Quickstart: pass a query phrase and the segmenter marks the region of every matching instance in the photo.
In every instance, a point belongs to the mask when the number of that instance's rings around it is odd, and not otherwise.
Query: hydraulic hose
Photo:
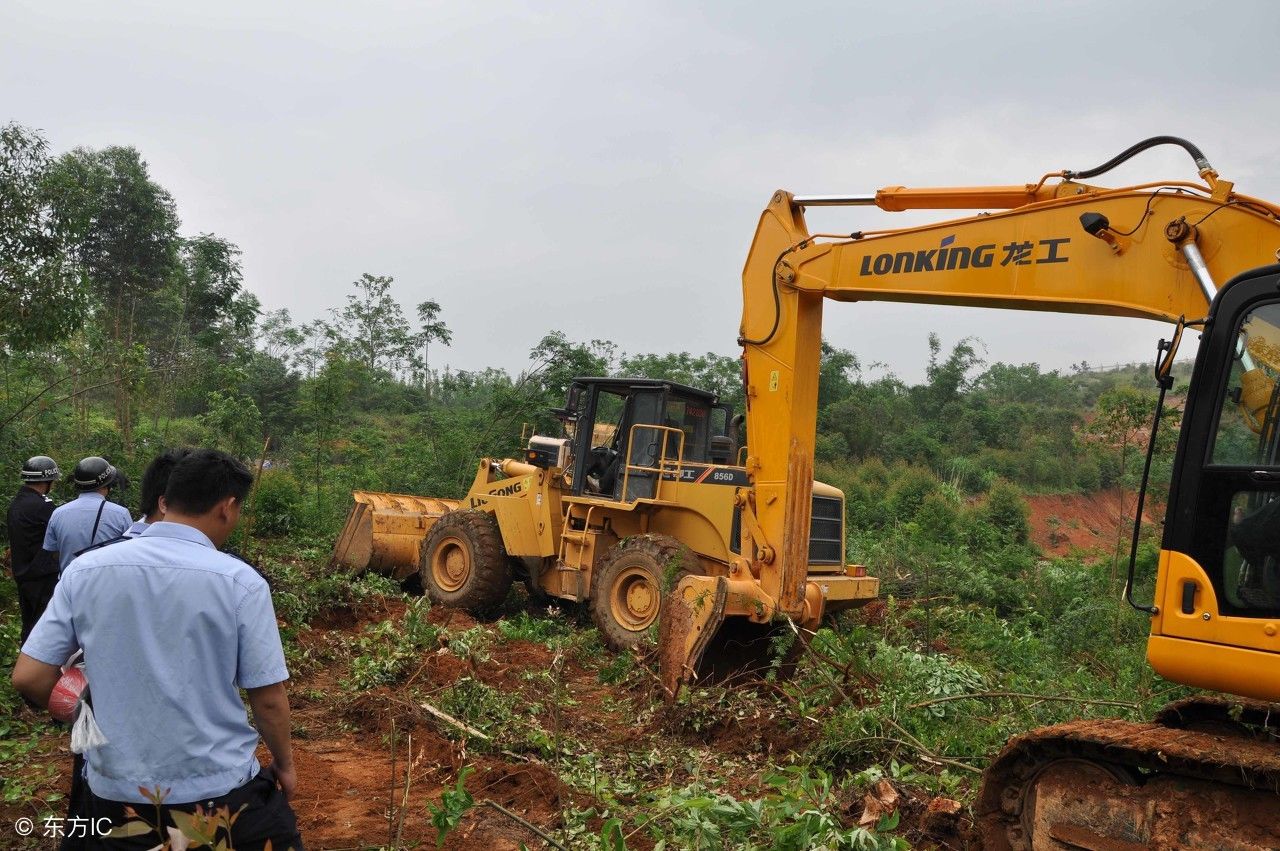
[[[1149,138],[1135,144],[1101,165],[1091,169],[1082,171],[1064,170],[1064,175],[1069,179],[1090,179],[1111,170],[1140,153],[1154,147],[1165,145],[1175,145],[1184,149],[1193,159],[1199,171],[1214,170],[1201,150],[1195,145],[1187,140],[1174,136],[1163,135]]]

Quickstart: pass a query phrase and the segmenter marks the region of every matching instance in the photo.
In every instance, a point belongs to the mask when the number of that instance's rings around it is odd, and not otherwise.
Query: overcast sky
[[[242,247],[245,281],[268,309],[285,307],[302,320],[337,306],[361,272],[395,276],[395,293],[407,310],[427,297],[440,301],[455,344],[432,360],[466,370],[498,365],[517,372],[542,334],[558,328],[574,339],[609,338],[623,351],[736,352],[741,268],[759,212],[776,187],[803,193],[869,192],[886,185],[1025,183],[1052,169],[1092,167],[1145,136],[1185,135],[1245,194],[1280,200],[1279,2],[953,2],[723,3],[291,2],[7,2],[0,11],[0,118],[42,129],[55,149],[132,144],[178,202],[184,233],[213,232]],[[830,305],[824,326],[827,339],[914,381],[922,374],[930,330],[948,345],[969,334],[985,342],[987,361],[1036,362],[1047,368],[1148,359],[1165,327],[1149,322],[908,305]],[[1170,149],[1143,156],[1104,180],[1195,179],[1186,154]],[[911,223],[901,215],[860,210],[809,216],[811,227],[850,229]]]

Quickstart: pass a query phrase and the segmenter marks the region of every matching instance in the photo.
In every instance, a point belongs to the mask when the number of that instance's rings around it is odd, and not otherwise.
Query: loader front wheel
[[[658,621],[664,590],[669,590],[683,573],[696,569],[696,559],[688,548],[670,536],[649,534],[630,537],[621,541],[608,553],[593,579],[589,606],[592,617],[606,645],[616,651],[624,651],[639,646],[649,635],[650,627]]]
[[[503,546],[497,522],[492,515],[477,509],[448,512],[438,520],[422,544],[419,563],[419,574],[426,593],[433,602],[481,613],[498,605],[505,599],[512,582],[512,570]]]

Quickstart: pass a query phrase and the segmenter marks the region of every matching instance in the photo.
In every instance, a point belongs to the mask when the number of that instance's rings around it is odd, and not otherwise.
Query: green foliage
[[[1029,540],[1030,532],[1029,514],[1030,510],[1017,485],[1001,480],[992,485],[983,512],[984,519],[994,528],[1005,543],[1024,544]]]
[[[474,805],[474,798],[465,788],[465,781],[474,770],[473,766],[465,765],[459,770],[456,782],[453,788],[444,790],[441,795],[441,802],[438,806],[433,802],[427,802],[428,810],[431,814],[431,822],[437,830],[437,847],[443,847],[445,838],[460,824],[461,820]]]
[[[573,635],[575,627],[569,620],[559,615],[558,610],[550,609],[545,617],[534,617],[522,609],[513,616],[505,617],[497,622],[499,632],[506,640],[523,640],[554,646],[558,645],[561,639]]]
[[[927,496],[937,491],[939,484],[937,478],[928,470],[904,465],[895,468],[887,499],[887,506],[894,520],[901,522],[913,521],[924,504]]]
[[[9,350],[26,351],[65,339],[79,323],[89,305],[82,295],[83,275],[71,252],[74,244],[73,233],[58,203],[45,139],[36,132],[12,123],[0,127],[0,244],[5,248],[0,254],[0,335]]]
[[[897,851],[908,847],[904,841],[891,835],[898,825],[897,813],[884,819],[873,829],[844,827],[840,796],[848,780],[840,781],[819,767],[790,766],[767,776],[764,783],[771,791],[760,798],[739,798],[696,781],[682,786],[666,786],[642,793],[636,803],[635,829],[645,831],[655,842],[654,849],[717,849],[729,847],[746,849],[796,851],[819,848],[865,851]],[[616,816],[605,821],[598,846],[603,849],[625,848],[627,820]],[[593,810],[578,817],[593,815]]]
[[[424,596],[410,602],[401,621],[386,620],[366,626],[357,638],[349,642],[349,648],[353,656],[348,677],[343,683],[346,689],[360,691],[396,682],[408,672],[409,668],[420,661],[423,651],[437,647],[438,629],[425,618],[430,603]]]
[[[280,537],[302,528],[305,514],[301,487],[290,470],[273,468],[263,471],[248,505],[253,533],[258,536],[269,537]]]

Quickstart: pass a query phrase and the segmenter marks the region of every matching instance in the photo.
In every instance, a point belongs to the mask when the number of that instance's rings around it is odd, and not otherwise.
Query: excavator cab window
[[[1238,325],[1236,350],[1228,377],[1211,458],[1213,465],[1248,465],[1251,478],[1280,478],[1280,364],[1280,303],[1262,303],[1247,311]],[[1252,487],[1235,490],[1231,497],[1222,567],[1222,591],[1228,604],[1239,614],[1254,612],[1265,615],[1280,611],[1280,491]]]
[[[1280,615],[1280,298],[1276,297],[1280,266],[1245,275],[1223,289],[1198,357],[1187,402],[1165,533],[1165,548],[1188,553],[1209,574],[1222,614],[1240,617],[1275,617]]]

